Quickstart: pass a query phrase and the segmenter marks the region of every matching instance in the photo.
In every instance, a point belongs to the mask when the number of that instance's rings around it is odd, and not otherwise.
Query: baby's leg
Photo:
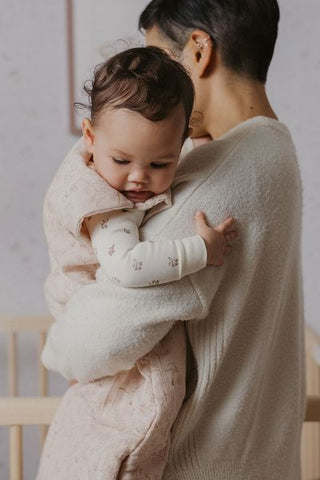
[[[122,461],[135,447],[141,432],[133,432],[128,429],[122,429],[116,415],[113,415],[109,408],[107,416],[105,405],[111,405],[117,391],[121,394],[121,386],[127,383],[134,383],[134,377],[142,378],[137,369],[133,369],[128,372],[123,372],[113,377],[106,377],[98,381],[87,384],[78,383],[69,388],[62,400],[50,426],[41,456],[39,468],[36,480],[116,480]],[[131,382],[128,377],[132,377]]]
[[[185,392],[186,348],[185,330],[182,322],[178,322],[164,338],[153,350],[138,361],[137,365],[146,382],[138,393],[142,413],[147,407],[151,412],[154,408],[155,415],[145,435],[122,464],[118,480],[160,480],[163,475],[170,446],[170,432],[184,398]]]
[[[69,388],[62,400],[50,426],[42,454],[36,480],[130,480],[137,479],[160,480],[164,471],[170,443],[170,430],[183,400],[185,393],[185,336],[182,322],[178,322],[162,341],[149,353],[138,361],[136,367],[112,377],[105,377],[101,380],[85,384],[78,383]]]

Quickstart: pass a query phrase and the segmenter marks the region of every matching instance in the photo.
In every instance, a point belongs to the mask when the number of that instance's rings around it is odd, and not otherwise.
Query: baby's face
[[[125,109],[114,110],[108,109],[101,113],[96,124],[93,127],[88,119],[83,120],[82,128],[88,151],[92,154],[96,170],[111,186],[122,193],[134,203],[143,202],[154,195],[164,192],[172,183],[176,169],[182,145],[182,139],[185,126],[185,115],[182,105],[178,105],[172,112],[169,117],[157,122],[150,121],[138,113]]]

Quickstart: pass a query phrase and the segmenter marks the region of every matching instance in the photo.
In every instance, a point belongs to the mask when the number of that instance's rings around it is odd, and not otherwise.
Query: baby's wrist
[[[208,243],[208,241],[203,235],[199,235],[202,239],[204,242],[206,248],[207,254],[207,258],[208,260],[211,255],[211,246],[209,241]]]

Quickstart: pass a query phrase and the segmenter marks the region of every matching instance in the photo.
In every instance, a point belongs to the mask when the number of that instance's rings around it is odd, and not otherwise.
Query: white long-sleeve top
[[[168,239],[160,241],[146,241],[140,242],[139,235],[139,228],[145,215],[145,211],[134,208],[110,212],[87,217],[85,223],[90,235],[93,248],[101,266],[96,273],[96,280],[102,280],[106,277],[112,281],[124,287],[140,287],[161,284],[178,280],[206,266],[207,258],[207,251],[205,243],[201,236],[195,235],[175,240]]]
[[[176,282],[137,289],[121,287],[110,281],[105,280],[103,292],[95,284],[80,288],[67,305],[67,313],[59,316],[49,332],[43,358],[48,365],[72,378],[81,375],[91,379],[115,373],[117,367],[129,369],[136,360],[152,349],[177,320],[184,320],[190,344],[188,353],[187,390],[186,397],[173,428],[169,457],[163,480],[301,480],[300,455],[300,439],[306,404],[304,328],[301,257],[302,191],[298,164],[290,133],[283,123],[264,117],[256,117],[238,125],[218,140],[197,148],[186,156],[179,166],[172,190],[174,205],[149,219],[140,228],[141,240],[160,240],[186,237],[192,230],[193,214],[196,209],[204,210],[209,222],[214,225],[231,215],[236,218],[240,236],[233,244],[233,250],[222,267],[209,266]],[[90,311],[92,295],[96,298],[95,315]]]

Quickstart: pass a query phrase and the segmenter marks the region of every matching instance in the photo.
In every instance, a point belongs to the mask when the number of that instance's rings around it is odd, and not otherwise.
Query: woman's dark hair
[[[185,116],[185,126],[183,138],[188,137],[189,122],[193,107],[194,97],[194,90],[192,81],[182,65],[170,58],[167,53],[156,47],[137,47],[121,52],[96,67],[93,82],[85,82],[84,89],[89,96],[90,106],[77,102],[75,106],[90,109],[92,122],[97,123],[100,114],[107,108],[117,109],[125,108],[138,113],[152,121],[158,121],[167,117],[173,109],[181,102],[184,108]]]
[[[200,29],[208,33],[215,47],[220,51],[222,60],[225,66],[235,72],[265,83],[269,66],[272,58],[278,31],[278,25],[280,14],[277,0],[152,0],[141,14],[139,22],[139,29],[147,30],[155,26],[171,41],[180,52],[184,47],[192,30]]]

